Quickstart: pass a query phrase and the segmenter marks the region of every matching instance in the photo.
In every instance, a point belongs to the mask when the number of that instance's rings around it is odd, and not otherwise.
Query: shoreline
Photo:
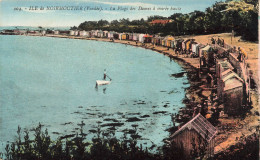
[[[172,59],[176,60],[176,64],[177,63],[186,71],[190,86],[189,87],[185,89],[185,97],[187,98],[188,102],[188,103],[184,103],[186,107],[186,109],[188,104],[191,100],[191,97],[195,97],[195,102],[199,102],[203,99],[207,98],[207,96],[203,95],[202,92],[207,91],[199,86],[198,87],[198,83],[202,83],[202,79],[200,79],[196,81],[194,81],[193,77],[198,75],[197,74],[199,66],[199,58],[188,58],[184,56],[186,55],[176,55],[174,51],[172,49],[168,50],[166,47],[160,46],[154,46],[150,43],[143,45],[139,42],[137,43],[133,41],[119,40],[110,41],[109,39],[101,38],[90,38],[70,36],[54,35],[47,35],[43,36],[35,35],[27,35],[30,36],[48,37],[57,38],[80,39],[81,40],[91,40],[107,42],[122,43],[120,44],[130,45],[136,47],[141,47],[145,49],[149,49],[165,55]],[[242,135],[248,136],[249,135],[253,132],[249,132],[246,130],[255,126],[256,120],[255,115],[250,114],[246,116],[245,124],[246,128],[239,130],[233,131],[226,133],[221,133],[217,136],[224,137],[222,136],[226,137],[223,139],[218,143],[216,143],[215,150],[216,154],[226,150],[227,149],[231,146],[239,142],[235,140]],[[257,92],[258,88],[256,90],[252,96],[253,105],[259,106],[258,105],[258,97]],[[228,118],[227,121],[239,121],[239,118]],[[222,122],[224,120],[221,120],[221,124]],[[225,119],[224,122],[226,121]]]

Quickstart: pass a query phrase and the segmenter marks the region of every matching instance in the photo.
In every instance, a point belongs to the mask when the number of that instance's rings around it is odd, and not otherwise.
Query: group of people
[[[221,38],[214,39],[212,36],[211,40],[212,44],[217,44],[222,47],[224,47],[224,39],[219,39]]]

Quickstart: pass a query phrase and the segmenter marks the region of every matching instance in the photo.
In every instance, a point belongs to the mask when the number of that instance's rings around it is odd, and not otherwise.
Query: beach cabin
[[[119,39],[119,33],[114,33],[113,35],[114,39]]]
[[[128,33],[129,37],[129,40],[132,41],[133,39],[133,33]]]
[[[98,38],[102,38],[103,36],[103,32],[104,31],[101,30],[97,31],[97,36]]]
[[[154,35],[156,36],[152,37],[152,42],[151,43],[155,45],[160,45],[160,43],[161,39],[163,38],[158,35]]]
[[[143,36],[144,40],[144,43],[151,43],[152,41],[152,37],[154,36],[147,34]]]
[[[68,30],[63,30],[59,31],[59,34],[62,35],[69,35],[70,33],[70,31]]]
[[[198,57],[198,54],[196,54],[196,49],[199,44],[195,42],[196,43],[192,43],[191,46],[191,51],[194,56],[194,57]]]
[[[57,35],[60,33],[58,30],[54,30],[54,34]]]
[[[206,45],[202,44],[199,43],[196,47],[196,52],[194,53],[200,57],[202,56],[201,53],[201,48],[202,50],[205,46]]]
[[[175,40],[174,39],[174,37],[170,35],[169,35],[164,38],[165,43],[164,41],[164,46],[169,47],[171,47],[171,41]]]
[[[215,64],[214,59],[214,52],[213,48],[209,45],[208,45],[202,49],[201,50],[201,56],[207,61],[205,61],[207,66],[209,67]]]
[[[183,41],[185,40],[181,39],[177,39],[176,42],[176,46],[175,44],[176,50],[177,51],[182,51],[183,50],[182,46],[183,48]]]
[[[103,31],[103,37],[106,38],[108,37],[108,31]]]
[[[183,40],[182,43],[182,48],[181,46],[182,50],[183,51],[185,52],[186,50],[186,41],[188,40]]]
[[[91,36],[93,37],[97,37],[98,33],[97,35],[98,31],[99,30],[91,30]]]
[[[46,35],[46,30],[41,30],[41,35],[44,36]],[[24,32],[21,34],[25,34],[27,32]]]
[[[170,47],[174,49],[175,49],[175,40],[171,40],[171,44]]]
[[[84,31],[79,31],[79,36],[84,37],[86,37],[87,33],[87,32],[83,30]]]
[[[139,34],[135,33],[133,33],[133,41],[138,41],[139,39]]]
[[[125,33],[122,33],[121,36],[121,40],[129,40],[129,34]]]
[[[89,31],[86,31],[86,37],[89,38],[93,35],[90,34],[93,32]]]
[[[218,59],[216,63],[216,77],[220,79],[221,77],[221,73],[222,73],[227,70],[229,69],[232,70],[234,69],[232,65],[226,60],[224,59],[225,60]]]
[[[111,32],[108,32],[108,34],[107,38],[112,39],[114,39],[114,34],[118,34],[117,33],[113,31],[109,31]],[[117,39],[118,39],[118,38],[117,37]]]
[[[142,43],[144,43],[144,38],[145,34],[139,34],[138,41]]]
[[[205,146],[204,150],[206,150],[206,157],[208,158],[213,156],[214,154],[215,138],[217,133],[217,129],[205,118],[199,113],[198,115],[197,115],[179,129],[172,135],[170,136],[172,144],[176,146],[178,148],[182,149],[186,159],[192,159],[191,154],[194,149],[193,144],[195,145],[198,150],[200,144],[201,145]]]
[[[244,102],[246,98],[244,96],[244,81],[234,72],[230,72],[228,69],[227,71],[222,73],[221,87],[220,91],[222,95],[221,94],[221,99],[224,105],[224,113],[232,116],[233,115],[239,115],[244,111],[242,110]]]
[[[74,36],[75,32],[74,30],[70,30],[70,31],[69,35],[72,36]]]
[[[74,36],[78,36],[79,35],[79,31],[77,30],[74,31]]]

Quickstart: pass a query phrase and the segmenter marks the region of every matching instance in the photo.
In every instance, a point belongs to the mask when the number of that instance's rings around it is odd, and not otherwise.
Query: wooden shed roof
[[[199,134],[206,140],[209,141],[216,135],[217,131],[215,127],[205,118],[199,113],[198,115],[197,115],[192,119],[184,125],[171,136],[171,138],[173,138],[177,135],[180,134],[186,129],[190,130],[193,129]]]

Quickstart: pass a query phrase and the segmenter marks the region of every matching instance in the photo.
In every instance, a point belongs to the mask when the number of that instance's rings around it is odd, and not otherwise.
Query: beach
[[[184,36],[179,38],[190,38],[195,39],[195,41],[206,45],[210,43],[210,37],[218,37],[223,38],[228,45],[233,46],[239,46],[245,49],[248,54],[246,61],[248,62],[249,68],[253,76],[252,76],[257,86],[257,88],[251,90],[252,106],[251,113],[248,113],[244,119],[231,117],[219,119],[220,123],[217,127],[219,131],[216,140],[215,153],[218,153],[227,149],[231,146],[243,140],[239,137],[246,137],[254,133],[258,124],[258,118],[257,114],[258,108],[258,86],[259,82],[258,77],[258,43],[245,42],[241,41],[239,37],[232,37],[232,41],[229,33],[222,33],[224,34],[219,34],[196,36]],[[212,92],[205,87],[203,87],[204,79],[195,80],[191,77],[196,77],[199,67],[199,58],[190,58],[185,55],[177,55],[174,50],[161,46],[156,46],[150,43],[143,44],[139,42],[123,40],[111,40],[104,38],[89,38],[73,36],[53,35],[46,35],[47,37],[64,38],[76,39],[89,40],[101,41],[115,43],[119,43],[152,50],[170,57],[171,58],[176,60],[186,71],[188,75],[191,86],[186,90],[186,97],[190,102],[192,97],[194,97],[196,102],[201,102],[201,100],[207,98],[210,94]],[[199,86],[198,84],[202,82]]]

